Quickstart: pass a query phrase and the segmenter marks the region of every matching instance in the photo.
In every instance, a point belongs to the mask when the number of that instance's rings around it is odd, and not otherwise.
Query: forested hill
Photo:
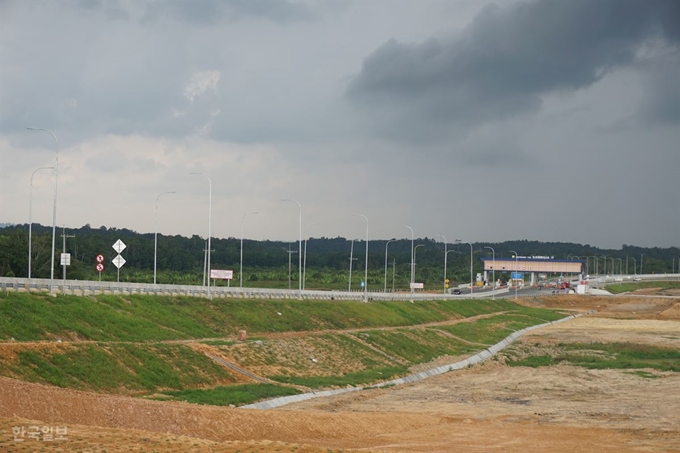
[[[111,246],[120,238],[127,246],[122,255],[126,261],[121,279],[147,281],[152,278],[154,259],[154,233],[141,234],[131,230],[105,227],[95,228],[86,225],[77,229],[67,229],[67,246],[67,252],[71,254],[72,264],[68,269],[68,277],[74,279],[95,279],[97,274],[94,268],[96,255],[103,254],[109,271],[115,270],[110,260],[116,255]],[[679,248],[646,248],[624,245],[620,250],[604,250],[588,245],[568,243],[520,240],[498,243],[472,243],[474,273],[482,271],[480,257],[492,257],[491,251],[486,246],[494,247],[496,257],[511,257],[509,250],[515,250],[522,256],[549,256],[559,259],[582,259],[598,255],[602,267],[603,255],[607,256],[608,264],[626,271],[626,259],[631,274],[635,266],[638,270],[642,253],[645,273],[667,273],[678,268]],[[166,236],[158,234],[157,265],[159,277],[176,281],[171,275],[189,274],[202,276],[206,241],[201,237]],[[243,264],[245,280],[263,279],[258,273],[268,270],[284,271],[287,278],[290,250],[297,252],[298,242],[244,240]],[[307,243],[307,279],[318,277],[321,271],[346,275],[349,266],[351,240],[343,238],[322,238],[310,238]],[[27,277],[28,264],[28,224],[0,227],[0,276]],[[417,280],[443,280],[444,244],[432,238],[418,238],[414,243],[425,245],[417,250],[416,269],[420,276]],[[51,227],[34,224],[32,230],[32,276],[40,278],[49,277],[49,263],[51,256]],[[212,238],[211,268],[239,270],[240,238]],[[451,280],[469,281],[470,247],[467,243],[456,244],[448,243],[447,274]],[[391,270],[393,265],[396,273],[409,275],[411,239],[398,239],[388,245],[388,265]],[[369,241],[369,269],[376,279],[384,280],[386,239]],[[353,268],[356,272],[363,271],[365,242],[354,240]],[[62,228],[57,229],[56,254],[62,253]],[[291,257],[292,273],[297,275],[298,256],[294,253]],[[111,272],[102,277],[111,280]],[[61,271],[57,258],[56,267]]]

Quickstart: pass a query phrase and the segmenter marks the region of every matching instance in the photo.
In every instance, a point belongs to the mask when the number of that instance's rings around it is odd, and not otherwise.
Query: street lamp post
[[[48,169],[54,169],[54,167],[41,167],[35,170],[34,170],[31,176],[30,181],[29,204],[29,230],[28,241],[28,279],[31,279],[32,265],[32,203],[33,181],[33,177],[35,173],[41,170]]]
[[[353,257],[353,245],[354,239],[351,240],[351,245],[349,263],[349,269],[348,288],[348,292],[352,292],[351,291],[352,273],[353,261],[358,259]]]
[[[449,253],[452,253],[456,251],[454,250],[447,250],[446,253],[446,255],[444,255],[444,263],[446,264],[447,261],[449,256]],[[444,278],[444,282],[446,282],[446,278]]]
[[[509,252],[511,252],[515,254],[515,259],[516,265],[515,264],[516,269],[515,271],[518,275],[519,274],[518,263],[518,254],[517,252],[513,250],[509,250]],[[518,289],[518,285],[516,282],[515,287],[515,298],[516,300],[518,296],[517,293]]]
[[[303,272],[302,289],[306,289],[306,264],[307,248],[307,244],[308,238],[307,229],[312,226],[318,224],[315,222],[307,225],[306,224],[305,231],[304,256],[303,263]]]
[[[56,135],[48,129],[27,127],[28,130],[43,131],[50,133],[55,140],[56,146],[55,164],[54,168],[55,172],[54,187],[53,218],[52,239],[51,265],[50,276],[50,293],[53,289],[54,273],[55,250],[56,230],[57,197],[58,181],[58,167],[59,145]]]
[[[210,292],[211,257],[211,219],[212,205],[211,201],[212,195],[212,186],[211,179],[207,175],[203,173],[192,172],[189,174],[195,175],[199,175],[203,176],[208,180],[209,184],[209,205],[208,228],[208,235],[207,258],[207,269],[206,271],[208,279],[207,278],[208,287],[207,292],[209,299],[211,295]]]
[[[302,250],[302,211],[301,204],[297,200],[291,199],[282,199],[281,202],[293,202],[297,204],[299,208],[299,250]],[[299,262],[298,272],[299,276],[299,299],[302,300],[302,254],[298,252]]]
[[[422,247],[426,246],[423,244],[419,244],[418,246],[417,244],[413,250],[414,256],[413,266],[414,270],[414,283],[415,281],[415,276],[416,256],[416,252],[417,248],[422,246]]]
[[[495,251],[493,247],[488,246],[484,247],[492,250],[492,261],[493,265],[492,270],[492,278],[493,282],[492,291],[492,299],[495,300]]]
[[[473,247],[471,243],[469,242],[465,242],[459,239],[456,239],[456,242],[466,243],[470,245],[470,285],[471,295],[473,292]]]
[[[642,253],[639,255],[641,256],[640,271],[640,275],[644,274],[643,273],[643,258],[644,254]]]
[[[292,254],[297,253],[299,254],[298,251],[294,251],[290,249],[290,243],[288,246],[288,250],[287,252],[289,256],[288,271],[288,288],[290,291],[291,287],[291,265],[292,259],[291,261]]]
[[[397,240],[395,239],[391,240],[386,241],[385,251],[385,263],[384,284],[384,291],[386,294],[387,286],[387,267],[388,261],[387,263],[388,255],[388,247],[389,243],[394,242]]]
[[[606,278],[607,275],[607,271],[606,273],[607,267],[607,255],[604,255],[603,258],[603,263],[604,265],[603,270],[603,274]]]
[[[633,257],[630,258],[633,259],[634,263],[634,275],[637,275],[637,263],[635,258]]]
[[[368,285],[367,277],[368,269],[368,264],[369,242],[369,223],[368,219],[365,215],[361,214],[352,214],[355,216],[363,217],[366,222],[366,240],[365,263],[365,268],[364,291],[364,302],[368,301],[367,287]]]
[[[243,259],[243,251],[244,229],[244,222],[245,218],[249,215],[257,215],[259,212],[253,211],[254,212],[249,212],[243,215],[241,221],[241,227],[240,250],[240,259],[239,272],[240,286],[241,290],[243,287],[243,278],[242,280],[243,275],[242,271]]]
[[[444,294],[446,294],[447,290],[447,241],[445,237],[445,236],[440,234],[439,236],[443,239],[444,245],[444,251],[445,255],[444,264]]]
[[[155,215],[154,238],[154,271],[153,284],[156,285],[157,279],[157,231],[158,229],[157,224],[157,220],[158,202],[161,196],[165,194],[172,194],[177,193],[174,191],[166,191],[168,192],[163,192],[158,195],[155,202]]]
[[[413,299],[414,290],[413,286],[414,280],[414,230],[409,226],[403,226],[411,231],[411,262],[410,271],[411,269],[410,276],[410,287],[411,299]]]

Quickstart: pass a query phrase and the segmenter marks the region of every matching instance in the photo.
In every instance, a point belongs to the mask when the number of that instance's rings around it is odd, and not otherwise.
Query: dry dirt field
[[[74,391],[0,378],[0,452],[197,452],[317,452],[340,451],[410,452],[680,452],[680,373],[652,372],[657,378],[649,379],[624,370],[591,370],[565,365],[537,368],[505,366],[502,356],[485,364],[403,386],[362,391],[330,398],[312,400],[269,411],[202,406],[183,403],[154,401]],[[534,331],[521,339],[522,347],[544,350],[554,344],[576,342],[632,342],[680,349],[680,296],[656,297],[648,290],[634,297],[597,297],[563,296],[525,301],[529,305],[598,312],[555,326]],[[68,426],[68,440],[56,442],[29,440],[14,442],[11,428],[35,426]],[[438,364],[455,358],[439,359]]]

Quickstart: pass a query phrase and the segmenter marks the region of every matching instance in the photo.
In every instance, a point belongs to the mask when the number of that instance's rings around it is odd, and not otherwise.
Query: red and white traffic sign
[[[97,264],[98,263],[103,263],[105,258],[104,257],[102,254],[98,254],[96,257]]]
[[[96,270],[101,273],[102,271],[103,273],[104,268],[104,264],[100,263],[99,262],[96,266]]]

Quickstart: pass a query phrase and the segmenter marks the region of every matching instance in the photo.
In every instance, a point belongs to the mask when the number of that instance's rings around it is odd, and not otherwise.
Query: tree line
[[[117,255],[112,246],[119,238],[128,246],[121,254],[126,261],[119,275],[122,281],[152,282],[154,261],[154,233],[138,233],[132,230],[85,225],[80,228],[66,230],[67,237],[66,252],[71,254],[71,264],[67,269],[68,279],[95,280],[100,277],[95,268],[97,254],[105,255],[105,269],[101,276],[103,280],[117,280],[117,271],[111,260]],[[491,258],[492,254],[487,246],[493,247],[497,258],[513,256],[509,250],[515,250],[522,256],[548,256],[557,259],[584,259],[588,256],[607,256],[607,270],[613,265],[615,273],[639,271],[642,259],[644,273],[669,273],[680,266],[680,251],[679,247],[663,248],[648,248],[624,245],[619,250],[607,250],[588,245],[570,243],[518,240],[499,243],[472,243],[473,274],[482,273],[481,257]],[[300,252],[297,242],[243,240],[243,286],[285,287],[288,283],[290,258],[290,277],[295,288],[298,280],[298,253],[304,254],[305,242]],[[157,250],[158,283],[201,284],[205,263],[206,239],[195,235],[191,237],[159,235]],[[348,288],[351,240],[341,237],[331,238],[309,238],[306,244],[306,288],[335,289]],[[388,246],[387,275],[385,280],[385,248],[388,240],[369,240],[369,289],[392,288],[392,280],[396,289],[407,289],[410,277],[411,239],[392,239]],[[28,277],[28,224],[0,227],[0,276]],[[416,279],[432,289],[444,286],[444,244],[432,238],[421,238],[414,241],[415,245],[421,244],[416,253]],[[32,278],[50,278],[52,228],[35,223],[32,228]],[[240,257],[240,238],[211,238],[211,268],[216,269],[232,269],[237,283]],[[448,244],[447,275],[453,285],[470,281],[470,247],[467,243]],[[359,288],[364,277],[365,241],[354,240],[352,289]],[[62,268],[58,259],[63,250],[62,228],[57,230],[55,252],[55,276],[61,277]],[[590,257],[589,262],[592,268],[595,260]],[[297,253],[289,256],[289,249]],[[600,270],[604,262],[599,258]]]

